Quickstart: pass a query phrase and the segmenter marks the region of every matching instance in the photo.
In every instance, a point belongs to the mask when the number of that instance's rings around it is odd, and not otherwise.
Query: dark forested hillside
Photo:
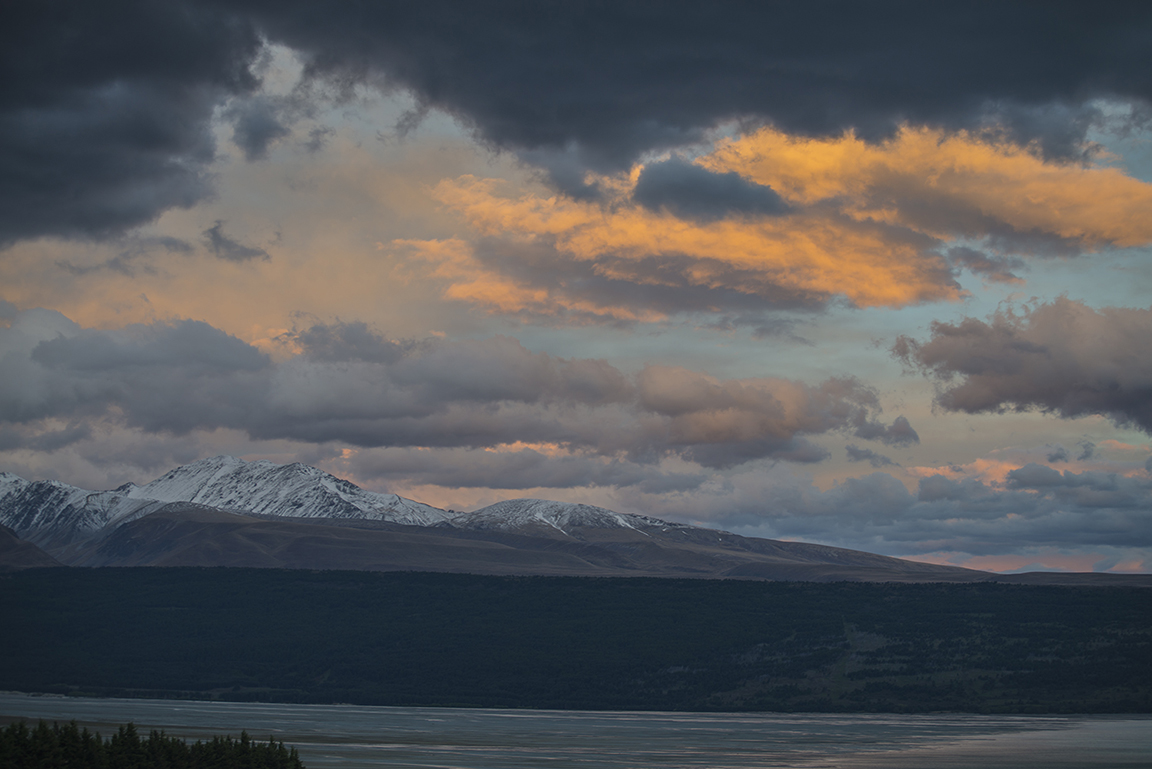
[[[0,576],[0,612],[7,628],[0,636],[0,689],[83,694],[385,704],[611,709],[1048,712],[1152,712],[1152,591],[1138,588],[952,584],[789,583],[756,581],[483,576],[427,573],[311,572],[298,570],[125,568],[121,569],[38,569]]]

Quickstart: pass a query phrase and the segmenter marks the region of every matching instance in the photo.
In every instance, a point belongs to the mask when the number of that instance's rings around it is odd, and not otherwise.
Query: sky
[[[871,3],[421,2],[61,2],[17,8],[0,38],[0,471],[98,489],[151,480],[177,465],[220,454],[314,465],[362,486],[461,511],[521,496],[580,502],[763,537],[804,541],[990,570],[1152,571],[1152,12],[1148,3]]]

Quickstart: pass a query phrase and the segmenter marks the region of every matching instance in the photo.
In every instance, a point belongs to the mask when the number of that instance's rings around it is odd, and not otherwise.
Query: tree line
[[[30,729],[25,722],[16,722],[0,729],[0,767],[7,769],[304,769],[296,750],[272,739],[265,743],[251,740],[245,731],[238,740],[228,736],[217,736],[206,742],[198,741],[193,744],[154,730],[146,737],[141,737],[132,723],[120,726],[117,732],[106,739],[72,722],[63,725],[40,722]]]

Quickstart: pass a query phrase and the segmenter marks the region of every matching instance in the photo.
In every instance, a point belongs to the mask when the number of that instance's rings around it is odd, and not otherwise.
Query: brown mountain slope
[[[22,540],[9,528],[0,525],[0,572],[29,568],[62,566],[61,562],[42,550],[33,543]]]
[[[574,531],[577,536],[549,537],[499,531],[478,531],[441,527],[419,527],[379,522],[322,519],[307,521],[239,514],[188,503],[173,503],[147,516],[120,527],[67,557],[70,566],[221,566],[388,571],[430,571],[517,575],[626,576],[733,578],[822,581],[851,580],[855,581],[956,582],[982,581],[991,576],[983,572],[918,563],[837,548],[752,539],[706,529],[690,536],[678,529],[666,537],[631,529]]]

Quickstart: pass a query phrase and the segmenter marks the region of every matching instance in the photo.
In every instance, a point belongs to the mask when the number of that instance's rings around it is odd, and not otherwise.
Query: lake
[[[666,769],[731,769],[783,767],[831,769],[1028,769],[1092,769],[1149,767],[1152,763],[1152,716],[1059,716],[748,714],[502,710],[240,703],[169,700],[72,698],[0,692],[0,723],[17,719],[76,722],[106,736],[118,725],[130,721],[146,732],[152,728],[192,740],[245,730],[255,739],[274,737],[298,748],[307,769],[394,767],[429,769],[617,769],[651,767]]]

